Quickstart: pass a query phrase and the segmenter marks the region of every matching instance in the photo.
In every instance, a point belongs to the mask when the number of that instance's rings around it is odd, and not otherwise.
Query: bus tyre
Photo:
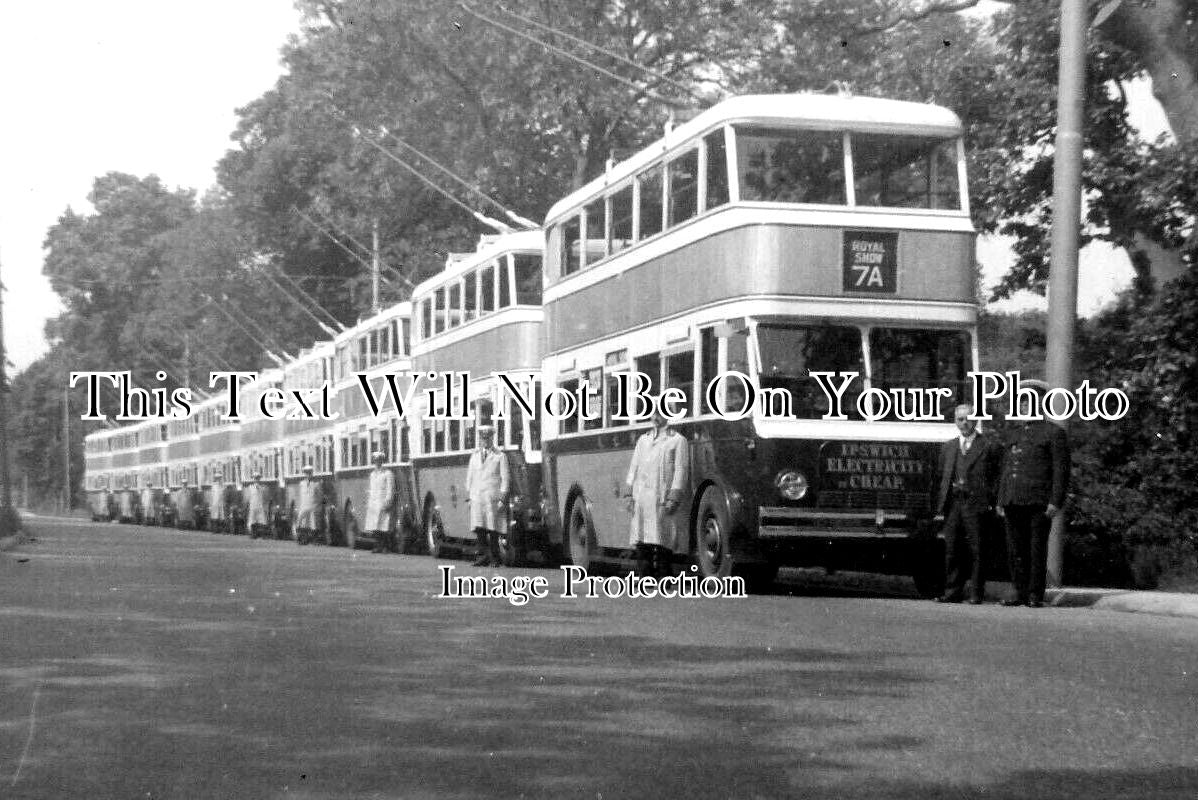
[[[517,540],[517,534],[513,532],[512,533],[502,534],[499,537],[499,548],[502,565],[506,567],[514,567],[519,565],[520,561],[520,551]]]
[[[730,522],[721,493],[718,489],[710,487],[703,493],[697,508],[695,528],[693,560],[698,569],[700,577],[727,577],[732,573],[732,562],[729,543]]]
[[[441,558],[445,556],[446,546],[443,525],[439,513],[434,504],[430,502],[427,507],[424,516],[424,528],[426,544],[429,556],[433,558]]]
[[[409,513],[405,512],[398,527],[398,536],[397,550],[398,554],[409,554],[418,552],[420,545],[419,527],[411,517]]]
[[[589,572],[593,571],[597,561],[597,546],[594,528],[584,496],[580,494],[573,501],[566,518],[564,553],[570,564],[581,567]]]

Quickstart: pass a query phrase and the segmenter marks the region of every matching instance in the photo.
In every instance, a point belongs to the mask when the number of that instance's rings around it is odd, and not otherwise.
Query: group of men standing
[[[965,601],[965,582],[971,586],[967,602],[980,605],[984,600],[985,579],[983,561],[984,535],[988,514],[995,513],[1004,521],[1012,594],[1001,602],[1007,606],[1026,605],[1035,608],[1043,606],[1046,582],[1047,546],[1052,519],[1062,512],[1069,484],[1070,450],[1065,430],[1043,418],[1013,423],[1003,441],[977,430],[971,405],[959,405],[953,415],[960,434],[943,444],[941,452],[941,482],[935,509],[944,515],[945,563],[945,591],[936,601],[949,603]],[[1022,417],[1032,417],[1030,402],[1020,408]]]

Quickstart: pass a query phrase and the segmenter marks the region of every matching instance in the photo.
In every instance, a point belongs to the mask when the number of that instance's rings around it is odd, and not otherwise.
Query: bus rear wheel
[[[698,505],[695,524],[694,549],[692,556],[700,577],[728,577],[731,573],[732,561],[729,544],[730,521],[718,489],[708,488],[703,494]]]
[[[591,572],[597,561],[596,537],[584,497],[580,494],[572,502],[567,519],[565,549],[570,563]]]

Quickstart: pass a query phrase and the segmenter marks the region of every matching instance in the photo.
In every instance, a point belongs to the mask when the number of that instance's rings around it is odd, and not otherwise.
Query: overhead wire
[[[517,13],[501,3],[498,8],[507,15],[551,34],[559,36],[632,67],[660,81],[667,83],[684,92],[697,101],[701,99],[694,94],[693,89],[680,82],[649,67],[597,44],[576,36],[535,19]],[[458,3],[465,7],[466,3]]]
[[[348,239],[363,252],[371,253],[373,249],[367,247],[356,239],[354,236],[336,224],[336,222],[317,208],[313,207],[313,211],[328,225],[336,231]],[[411,289],[415,289],[415,284],[411,281],[399,271],[383,263],[380,256],[380,267],[391,271]],[[373,270],[373,263],[368,265]],[[357,260],[364,263],[361,258]]]
[[[540,46],[552,53],[573,61],[602,74],[634,90],[648,98],[665,105],[680,108],[688,108],[689,104],[666,97],[646,87],[639,86],[634,82],[555,45],[551,44],[490,17],[464,3],[459,3],[460,7],[471,15],[487,23]]]

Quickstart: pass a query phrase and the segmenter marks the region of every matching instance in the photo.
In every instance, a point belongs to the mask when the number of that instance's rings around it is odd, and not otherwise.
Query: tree
[[[64,304],[64,312],[46,325],[49,340],[62,343],[77,357],[75,369],[109,369],[141,367],[149,364],[130,364],[127,355],[135,350],[139,329],[131,320],[139,310],[146,308],[165,270],[162,236],[194,216],[194,193],[189,190],[170,191],[154,176],[141,179],[126,174],[110,173],[97,179],[88,198],[96,212],[86,217],[68,209],[48,232],[44,243],[47,253],[43,269]]]

